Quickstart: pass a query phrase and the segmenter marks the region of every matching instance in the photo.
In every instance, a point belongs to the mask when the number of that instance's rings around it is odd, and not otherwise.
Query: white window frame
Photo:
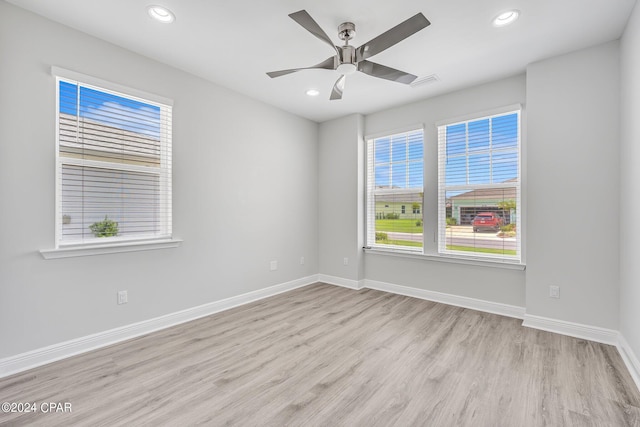
[[[172,238],[172,182],[171,145],[172,123],[170,119],[173,102],[167,98],[57,67],[52,67],[51,72],[56,84],[56,127],[55,132],[56,148],[55,189],[55,248],[40,251],[45,259],[70,257],[166,248],[179,246],[181,240]],[[161,121],[166,128],[160,135],[160,167],[151,167],[138,165],[60,156],[60,122],[58,117],[60,108],[59,89],[61,80],[70,83],[153,105],[160,107]],[[62,187],[62,167],[67,166],[95,167],[108,170],[140,173],[159,177],[160,197],[160,204],[166,212],[160,215],[160,233],[146,236],[128,237],[124,236],[101,238],[85,239],[81,242],[66,242],[62,240],[62,214],[61,209]]]
[[[365,226],[366,244],[364,250],[370,253],[411,259],[488,267],[513,270],[522,270],[526,269],[524,251],[524,229],[526,222],[524,215],[524,197],[523,154],[525,149],[522,132],[523,124],[523,108],[519,103],[496,108],[436,122],[431,126],[409,126],[385,132],[379,132],[365,136],[366,148],[365,153]],[[519,152],[518,167],[519,183],[516,215],[519,250],[518,248],[519,259],[477,256],[473,253],[448,252],[443,254],[439,250],[442,237],[439,232],[439,225],[445,221],[438,216],[446,216],[446,205],[440,201],[440,194],[438,182],[439,173],[438,138],[437,127],[465,121],[470,121],[519,111],[518,131],[519,143]],[[375,206],[370,206],[369,182],[372,178],[368,166],[373,161],[369,143],[372,139],[415,130],[423,128],[424,165],[423,170],[424,175],[422,208],[423,222],[423,247],[416,250],[404,247],[371,244],[375,239],[375,232],[371,236],[371,229],[375,230],[375,210]],[[425,131],[433,128],[433,133]]]
[[[375,185],[375,155],[373,147],[374,140],[387,137],[391,138],[398,135],[407,134],[418,131],[422,132],[423,148],[423,184],[422,188],[419,192],[423,193],[422,207],[424,204],[424,186],[425,164],[425,132],[424,125],[420,124],[406,127],[389,132],[385,132],[373,135],[369,135],[365,137],[366,147],[366,165],[365,194],[366,200],[365,205],[365,212],[366,242],[367,248],[375,248],[387,251],[397,251],[411,253],[421,253],[423,249],[422,247],[377,244],[375,238],[375,196],[397,194],[402,191],[390,189],[376,189],[372,187]],[[407,155],[407,163],[409,162]],[[405,188],[405,192],[409,191]],[[415,192],[412,188],[411,192]],[[424,212],[424,208],[420,211]]]
[[[498,183],[492,184],[475,184],[446,186],[444,182],[446,167],[445,163],[446,157],[443,153],[446,149],[446,133],[438,131],[438,217],[437,221],[438,239],[438,255],[459,257],[467,259],[484,259],[508,263],[520,264],[522,260],[522,223],[521,218],[522,206],[521,202],[522,184],[522,137],[521,133],[522,125],[521,121],[522,115],[520,104],[498,110],[437,123],[438,130],[449,126],[513,114],[517,114],[517,168],[518,180],[516,186],[516,204],[517,208],[515,213],[516,233],[516,256],[493,254],[486,254],[478,252],[463,252],[446,249],[446,192],[459,190],[464,191],[488,189],[513,188],[513,184]],[[466,157],[468,162],[469,153],[467,151],[462,157]],[[489,151],[492,155],[494,150],[490,147]]]

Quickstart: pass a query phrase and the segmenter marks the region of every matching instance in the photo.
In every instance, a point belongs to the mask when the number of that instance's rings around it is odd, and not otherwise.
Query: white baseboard
[[[356,290],[362,289],[364,286],[364,281],[360,279],[360,281],[333,276],[322,274],[318,274],[318,281],[329,284],[334,285]]]
[[[637,387],[640,391],[640,362],[634,352],[631,348],[623,335],[619,334],[617,347],[620,354]]]
[[[616,346],[617,349],[638,390],[640,390],[640,362],[632,349],[624,337],[619,331],[576,323],[547,318],[539,316],[529,315],[525,315],[523,326],[574,337],[610,345]]]
[[[358,281],[328,275],[320,274],[306,277],[222,300],[209,303],[133,324],[56,344],[6,358],[0,360],[0,378],[66,358],[180,324],[318,282],[322,282],[355,290],[368,288],[481,311],[522,319],[524,326],[617,346],[619,352],[633,379],[640,391],[640,362],[626,340],[618,331],[525,314],[525,308],[521,307],[404,286],[366,279]]]
[[[36,367],[123,341],[203,317],[284,292],[312,284],[318,281],[318,275],[313,275],[222,300],[216,301],[144,321],[56,344],[6,358],[0,360],[0,378]]]
[[[409,287],[388,283],[366,279],[364,285],[364,287],[388,292],[417,298],[480,311],[521,319],[524,317],[525,311],[524,307],[510,305],[461,296]]]
[[[546,331],[588,340],[611,345],[617,345],[618,341],[619,332],[614,330],[592,326],[565,321],[527,314],[524,318],[523,326]]]

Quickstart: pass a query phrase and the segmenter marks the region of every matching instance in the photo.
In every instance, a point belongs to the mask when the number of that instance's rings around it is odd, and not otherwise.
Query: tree
[[[515,214],[516,210],[516,202],[513,198],[509,200],[504,200],[500,202],[497,203],[498,208],[500,208],[503,212],[503,218],[505,215],[505,211],[512,212]],[[510,221],[511,224],[514,221]]]

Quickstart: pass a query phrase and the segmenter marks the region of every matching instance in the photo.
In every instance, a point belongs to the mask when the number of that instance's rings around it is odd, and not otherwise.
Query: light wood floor
[[[72,414],[0,414],[1,425],[86,426],[141,425],[344,426],[640,426],[640,395],[614,347],[522,327],[519,320],[372,290],[355,291],[318,283],[195,321],[35,369],[0,380],[0,402],[71,402]]]

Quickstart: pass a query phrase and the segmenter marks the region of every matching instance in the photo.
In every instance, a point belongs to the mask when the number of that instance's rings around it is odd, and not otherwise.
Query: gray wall
[[[622,96],[621,109],[622,133],[621,137],[620,216],[620,330],[637,357],[640,356],[640,283],[640,228],[638,224],[640,220],[640,167],[635,163],[640,161],[640,7],[637,3],[621,42],[621,89]]]
[[[618,329],[619,292],[619,233],[618,229],[619,195],[619,43],[610,43],[538,62],[529,66],[525,74],[365,116],[365,135],[394,130],[421,123],[425,124],[425,156],[428,164],[435,164],[437,137],[435,122],[517,103],[523,103],[523,216],[526,272],[401,258],[371,253],[365,255],[364,278],[423,289],[525,307],[527,314],[611,329]],[[332,182],[320,180],[320,206],[329,201],[321,196],[339,190],[344,196],[357,190],[338,187],[362,185],[354,181],[352,169],[335,168]],[[437,169],[426,170],[425,199],[434,201],[437,188]],[[325,159],[354,154],[353,144],[332,144],[333,155],[324,152]],[[348,135],[353,124],[340,120],[321,125],[335,130],[335,134]],[[332,251],[341,253],[355,244],[352,238],[333,242]],[[436,205],[427,203],[424,210],[425,218],[437,216]],[[561,287],[560,299],[549,298],[549,284]],[[326,223],[320,222],[320,236],[327,232]],[[435,233],[425,220],[425,234]],[[555,212],[570,212],[570,217],[559,217]],[[322,262],[319,271],[324,274]]]
[[[363,166],[359,166],[357,175],[353,166],[356,162],[356,148],[363,142],[351,139],[356,132],[358,123],[353,117],[322,123],[320,134],[320,243],[320,273],[355,279],[355,270],[348,271],[349,276],[341,276],[340,271],[348,272],[341,265],[343,255],[361,249],[363,239],[356,241],[356,233],[364,231],[363,216],[354,206],[354,199],[358,188],[363,188],[364,177]],[[518,271],[408,259],[368,253],[364,255],[364,273],[359,276],[359,280],[367,279],[519,306],[525,306],[524,272]],[[441,120],[492,109],[525,101],[525,78],[523,74],[511,78],[369,115],[365,117],[364,135],[368,135],[391,131],[425,123],[425,156],[434,166],[437,153],[437,130],[435,123]],[[427,182],[425,196],[427,200],[437,200],[437,168],[426,169]],[[427,203],[425,207],[425,217],[437,217],[436,205]],[[330,214],[342,219],[350,226],[338,225]],[[428,229],[429,223],[425,221],[425,234],[434,234],[436,228]],[[359,206],[363,206],[364,198],[362,192],[358,197]],[[323,177],[323,170],[331,172]]]
[[[351,115],[346,117],[322,123],[319,132],[319,273],[353,281],[362,280],[363,262],[362,248],[364,241],[364,234],[362,206],[363,190],[360,179],[364,160],[362,131],[364,118],[360,115]],[[348,265],[344,265],[344,258],[348,258]]]
[[[0,201],[0,337],[0,358],[189,308],[317,273],[318,175],[317,151],[318,125],[55,23],[0,1]],[[51,64],[174,99],[173,148],[174,236],[185,239],[181,248],[45,261],[37,251],[54,247],[55,79],[48,73]],[[122,289],[129,290],[129,304],[116,306],[116,291]],[[280,269],[270,273],[269,261],[278,260]],[[299,264],[300,256],[305,256],[306,264]]]
[[[619,217],[619,103],[620,95],[618,41],[564,55],[530,65],[527,70],[528,149],[526,160],[528,164],[528,224],[526,290],[527,314],[613,329],[618,329],[619,237],[618,225]],[[551,284],[560,286],[560,299],[549,299],[549,288]]]
[[[525,74],[365,116],[354,115],[317,125],[156,62],[46,20],[0,1],[0,232],[0,358],[106,330],[319,273],[354,281],[369,279],[524,307],[528,314],[621,330],[636,353],[640,355],[639,308],[640,296],[636,217],[640,209],[640,173],[633,161],[640,160],[640,83],[640,12],[636,9],[620,46],[614,42],[531,64]],[[523,102],[524,206],[526,272],[394,257],[363,252],[363,136],[422,123],[426,124],[426,158],[434,158],[437,140],[435,121]],[[44,261],[37,251],[54,246],[55,84],[48,70],[52,64],[174,99],[174,235],[185,240],[181,248]],[[437,170],[427,170],[426,198],[435,201]],[[116,306],[116,290],[129,289],[129,305]],[[561,286],[561,299],[547,297],[550,283]],[[576,212],[570,219],[556,220],[555,211]],[[269,261],[278,259],[279,271],[269,272]],[[436,206],[425,206],[425,216],[436,215]]]

